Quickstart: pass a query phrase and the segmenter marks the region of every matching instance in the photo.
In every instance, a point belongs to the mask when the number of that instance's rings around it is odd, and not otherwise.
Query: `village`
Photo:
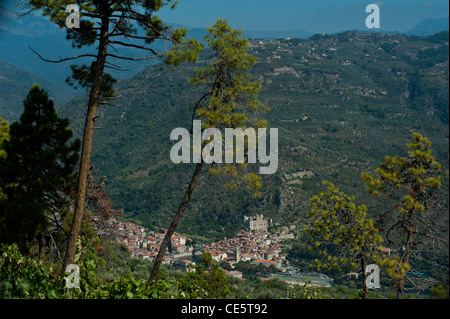
[[[189,270],[191,266],[195,264],[195,259],[200,257],[205,252],[209,252],[215,261],[228,264],[233,268],[233,264],[243,261],[249,261],[253,264],[262,264],[268,267],[272,265],[284,273],[289,263],[286,259],[286,254],[281,254],[280,241],[288,239],[294,239],[294,235],[291,231],[295,229],[294,225],[282,227],[279,231],[269,233],[269,226],[273,221],[259,214],[253,217],[244,216],[244,225],[247,230],[241,230],[233,238],[225,238],[220,241],[207,244],[193,246],[191,239],[176,232],[173,235],[163,262],[178,269]],[[151,231],[130,221],[126,221],[110,218],[107,222],[109,230],[115,241],[125,245],[133,257],[154,260],[167,230],[161,229],[157,232]],[[227,275],[242,278],[242,273],[236,270],[224,270]]]
[[[112,218],[107,221],[112,237],[117,242],[123,244],[127,247],[133,257],[137,257],[145,259],[149,259],[153,260],[156,256],[167,231],[167,230],[162,229],[158,232],[151,231],[142,226],[137,225],[131,221],[123,221],[113,218]],[[193,248],[189,243],[190,239],[175,232],[172,237],[168,249],[171,254],[164,256],[163,261],[164,264],[172,264],[174,257],[178,258],[184,256],[191,256]]]

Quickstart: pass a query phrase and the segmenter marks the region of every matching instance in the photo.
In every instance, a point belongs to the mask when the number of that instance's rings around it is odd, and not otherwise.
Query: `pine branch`
[[[106,55],[114,58],[126,60],[133,61],[140,61],[153,59],[162,57],[164,55],[162,54],[157,56],[153,56],[147,57],[137,58],[125,57],[112,54],[109,53]]]
[[[92,54],[84,54],[68,58],[61,58],[60,56],[60,60],[49,60],[44,58],[36,51],[33,48],[29,47],[29,49],[33,51],[40,59],[46,62],[55,63],[59,63],[63,62],[80,58],[85,57],[91,57],[96,58],[96,56]]]

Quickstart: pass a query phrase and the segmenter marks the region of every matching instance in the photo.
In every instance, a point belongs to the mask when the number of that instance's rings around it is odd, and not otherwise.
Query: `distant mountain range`
[[[45,58],[51,60],[58,60],[61,58],[92,52],[93,48],[87,47],[80,49],[73,49],[70,41],[66,40],[66,30],[57,27],[47,19],[36,15],[31,15],[20,17],[15,13],[0,7],[0,61],[4,61],[30,70],[47,80],[59,85],[65,86],[71,89],[64,82],[70,71],[70,64],[88,63],[90,66],[91,60],[86,58],[62,63],[48,63],[41,60],[30,48],[32,48]],[[137,63],[121,61],[122,68],[131,70],[129,72],[111,71],[110,73],[117,78],[130,77],[136,74],[145,68],[146,63]],[[133,49],[122,48],[118,51],[122,55],[132,57],[143,56]]]
[[[432,18],[424,20],[412,29],[406,32],[392,31],[385,31],[387,30],[380,31],[376,29],[365,29],[351,30],[366,33],[376,33],[399,34],[426,36],[436,34],[436,33],[449,30],[449,17],[443,18]],[[300,29],[294,29],[296,30],[280,31],[266,30],[261,31],[251,30],[243,30],[243,36],[250,39],[257,39],[270,40],[284,38],[294,38],[307,39],[316,33]],[[188,30],[188,35],[202,41],[206,33],[206,28],[192,28],[176,24],[173,24],[174,27],[186,27]],[[334,32],[333,34],[341,33],[345,31]]]
[[[32,14],[24,16],[20,16],[16,13],[9,10],[5,8],[0,7],[0,32],[2,31],[7,32],[11,34],[23,36],[28,37],[42,37],[53,36],[61,33],[61,31],[55,24],[50,22],[46,19],[36,14]]]
[[[443,31],[449,30],[449,18],[447,17],[448,18],[432,19],[427,19],[418,24],[418,25],[409,31],[404,34],[410,35],[412,35],[425,36],[430,35]]]
[[[250,39],[258,39],[269,40],[283,38],[297,38],[306,39],[315,34],[314,33],[300,29],[295,30],[281,31],[270,31],[272,30],[261,31],[243,30],[243,36]],[[204,37],[207,35],[206,28],[192,28],[176,24],[173,24],[174,27],[184,27],[188,29],[188,36],[203,41]]]

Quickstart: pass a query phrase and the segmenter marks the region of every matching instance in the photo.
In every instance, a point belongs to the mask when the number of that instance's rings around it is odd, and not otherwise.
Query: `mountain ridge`
[[[46,90],[55,103],[55,107],[58,109],[71,100],[75,95],[66,87],[62,87],[46,80],[27,69],[0,60],[0,96],[2,97],[0,100],[0,114],[4,120],[12,121],[14,120],[18,120],[23,111],[23,100],[34,83],[38,84]]]
[[[56,59],[73,55],[74,53],[79,54],[87,53],[91,49],[87,48],[74,51],[69,41],[65,40],[65,30],[59,29],[51,22],[35,13],[21,18],[16,12],[0,7],[0,40],[2,44],[0,48],[0,60],[9,62],[38,74],[46,80],[62,86],[66,85],[63,80],[70,75],[70,62],[57,64],[43,62],[31,51],[30,46],[47,59]],[[306,39],[314,35],[314,32],[307,31],[301,29],[286,31],[273,31],[243,30],[245,37],[258,38],[265,40],[281,38],[297,38]],[[124,63],[124,68],[130,70],[126,73],[113,70],[108,70],[112,75],[119,79],[132,77],[141,71],[147,66],[151,66],[153,61],[146,63]],[[431,35],[423,31],[423,25],[427,25],[426,30],[434,34],[440,31],[445,23],[438,22],[440,27],[431,27],[438,19],[428,19],[419,23],[422,27],[418,29],[421,35]],[[170,25],[188,28],[188,37],[193,37],[201,41],[206,34],[206,28],[194,28],[168,23]],[[143,55],[135,49],[123,48],[119,52],[125,56],[138,57]],[[90,59],[79,59],[77,63],[90,63]],[[366,29],[358,32],[379,32]],[[52,41],[48,41],[48,37],[52,37]],[[448,16],[446,22],[448,31]],[[69,88],[75,94],[79,93]],[[389,33],[389,31],[382,31],[382,33]]]

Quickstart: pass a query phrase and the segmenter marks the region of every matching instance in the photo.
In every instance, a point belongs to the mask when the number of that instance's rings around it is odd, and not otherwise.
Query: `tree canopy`
[[[386,156],[385,159],[375,171],[375,177],[366,172],[362,173],[362,179],[367,185],[369,192],[377,196],[383,194],[388,198],[394,201],[396,209],[388,211],[394,215],[386,233],[388,241],[392,231],[404,238],[404,251],[401,257],[394,262],[390,264],[392,275],[398,278],[397,289],[397,297],[402,299],[406,274],[410,267],[410,259],[417,237],[422,235],[426,238],[440,240],[433,236],[433,224],[432,217],[433,209],[439,196],[438,191],[441,186],[442,167],[432,155],[431,141],[415,131],[407,145],[407,157],[393,156]],[[381,220],[387,216],[380,216]]]

